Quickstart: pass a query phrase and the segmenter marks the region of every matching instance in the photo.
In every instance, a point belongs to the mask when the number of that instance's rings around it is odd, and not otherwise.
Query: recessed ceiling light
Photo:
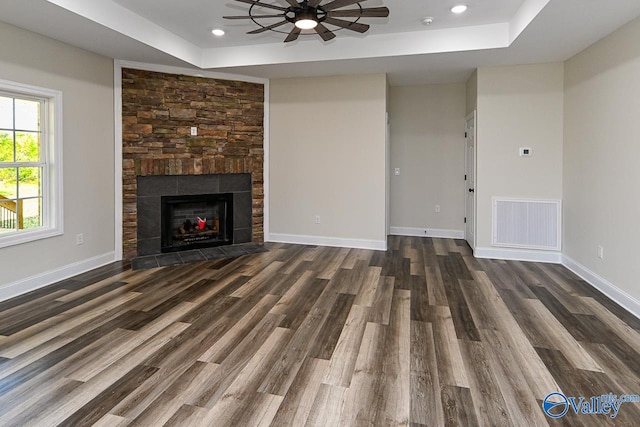
[[[421,21],[424,25],[428,25],[432,24],[434,19],[431,17],[426,17],[421,20]]]
[[[214,29],[211,31],[213,35],[218,36],[223,36],[225,33],[225,31],[221,29]]]
[[[466,11],[467,10],[467,6],[462,4],[454,6],[450,9],[451,11],[452,12],[456,14],[460,14]]]

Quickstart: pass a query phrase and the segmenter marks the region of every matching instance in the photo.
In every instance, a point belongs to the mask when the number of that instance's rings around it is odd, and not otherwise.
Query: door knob
[[[470,193],[474,193],[475,190],[473,188],[469,188],[468,190]]]

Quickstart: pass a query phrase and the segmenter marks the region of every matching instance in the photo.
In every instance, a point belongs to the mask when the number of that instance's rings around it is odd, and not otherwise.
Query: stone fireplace
[[[262,84],[161,73],[141,70],[122,69],[123,162],[123,254],[126,259],[159,253],[163,250],[161,221],[162,197],[214,194],[233,194],[231,208],[233,224],[225,243],[263,242],[263,173],[264,153],[263,146],[264,88]],[[207,226],[213,235],[215,225],[211,221]]]

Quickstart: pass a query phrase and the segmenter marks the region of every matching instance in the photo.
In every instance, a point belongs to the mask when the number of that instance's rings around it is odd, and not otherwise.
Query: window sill
[[[9,234],[0,237],[0,248],[8,247],[30,242],[57,236],[62,235],[63,231],[61,227],[56,228],[47,228],[30,231],[22,231]]]

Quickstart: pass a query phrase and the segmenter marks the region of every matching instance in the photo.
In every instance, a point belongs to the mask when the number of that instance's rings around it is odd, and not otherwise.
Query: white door
[[[386,116],[386,124],[385,147],[385,190],[386,196],[385,229],[387,240],[390,233],[390,179],[391,173],[390,150],[390,124],[389,115],[387,111]]]
[[[476,160],[475,147],[476,125],[476,113],[475,111],[467,117],[465,129],[465,221],[465,238],[471,248],[475,248],[475,170]]]

